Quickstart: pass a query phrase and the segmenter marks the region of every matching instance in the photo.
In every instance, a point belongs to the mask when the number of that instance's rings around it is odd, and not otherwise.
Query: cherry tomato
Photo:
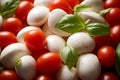
[[[116,56],[115,49],[110,46],[105,46],[101,47],[98,51],[97,55],[99,60],[102,66],[103,65],[105,67],[113,67],[115,65],[116,61]]]
[[[49,50],[45,48],[43,49],[42,49],[38,51],[34,51],[32,52],[32,56],[37,60],[40,56],[48,52],[49,52]]]
[[[62,61],[60,57],[60,54],[52,52],[48,52],[50,53],[46,53],[40,56],[37,60],[37,68],[38,72],[45,74],[47,74],[52,75],[56,73],[57,71],[61,66],[62,65]]]
[[[104,5],[105,8],[109,8],[116,7],[120,7],[120,0],[105,0]]]
[[[105,15],[105,18],[109,25],[112,26],[120,24],[120,8],[111,8],[109,12]]]
[[[103,46],[108,45],[114,47],[116,47],[110,35],[105,35],[107,36],[94,36],[93,39],[95,40],[96,46],[93,52],[93,53],[97,53],[98,49]]]
[[[50,10],[52,10],[58,8],[62,9],[68,13],[72,13],[72,9],[68,2],[64,0],[53,0],[50,4],[50,8],[49,6]]]
[[[47,75],[41,75],[37,77],[36,80],[53,80],[53,78],[51,76]]]
[[[24,1],[29,1],[33,3],[35,1],[33,0],[21,0]]]
[[[0,80],[20,80],[20,79],[16,73],[15,71],[9,70],[5,70],[1,72],[0,75]]]
[[[12,17],[5,19],[3,22],[2,26],[2,30],[7,31],[9,31],[15,34],[15,35],[23,28],[23,24],[22,23],[19,19],[14,17]]]
[[[106,72],[102,74],[101,73],[99,80],[119,80],[118,76],[114,73],[112,72]]]
[[[46,37],[44,33],[40,30],[32,30],[28,31],[25,35],[24,39],[25,41],[25,43],[30,50],[34,51],[39,50],[44,48],[46,44]]]
[[[77,6],[76,5],[81,3],[83,0],[66,0],[70,5],[73,9],[75,7],[73,6]]]
[[[117,25],[113,26],[110,30],[112,39],[113,39],[116,44],[118,44],[120,41],[120,25]]]
[[[14,34],[10,32],[6,31],[1,31],[0,34],[0,46],[2,49],[6,47],[6,46],[10,44],[18,42],[17,41],[17,40]]]
[[[26,19],[28,14],[30,10],[34,7],[32,2],[28,1],[21,1],[18,6],[15,13],[15,16],[20,19],[23,23],[26,23]]]

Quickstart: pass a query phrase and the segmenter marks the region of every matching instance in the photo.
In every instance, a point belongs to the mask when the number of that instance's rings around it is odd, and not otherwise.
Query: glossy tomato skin
[[[62,63],[62,61],[60,57],[60,54],[52,52],[48,52],[50,53],[46,53],[41,56],[37,59],[37,68],[38,72],[45,74],[51,75],[55,74],[60,67],[61,67]]]
[[[76,5],[81,3],[83,0],[66,0],[70,5],[72,8],[73,9]]]
[[[111,37],[114,41],[115,44],[116,42],[116,46],[120,41],[120,25],[117,25],[113,26],[110,30]]]
[[[119,80],[119,78],[115,73],[111,72],[104,72],[106,73],[102,73],[100,76],[99,80]]]
[[[105,15],[105,18],[109,25],[112,26],[120,24],[120,8],[111,8],[109,12]]]
[[[20,79],[16,73],[15,71],[9,70],[5,70],[1,72],[0,75],[0,80],[20,80]]]
[[[51,11],[57,8],[63,9],[65,11],[70,14],[71,13],[73,12],[72,8],[67,1],[63,0],[53,0],[50,4],[49,8]]]
[[[29,1],[33,3],[35,1],[33,0],[21,0],[24,1]]]
[[[118,7],[120,8],[120,0],[105,0],[104,5],[105,8],[109,8]]]
[[[15,13],[15,16],[20,19],[23,23],[26,23],[26,19],[29,12],[34,6],[32,2],[28,1],[24,0],[26,1],[21,1],[18,6]]]
[[[115,49],[110,46],[104,46],[102,47],[98,50],[98,51],[97,55],[100,62],[102,66],[110,68],[114,66],[115,66],[116,60],[116,56]]]
[[[47,75],[41,75],[37,77],[36,80],[54,80],[51,76]]]
[[[6,47],[6,46],[10,44],[18,42],[17,41],[17,40],[14,34],[8,31],[0,31],[0,46],[2,49]]]
[[[32,30],[28,31],[25,35],[24,39],[26,46],[27,44],[28,49],[30,49],[32,51],[36,51],[40,50],[44,48],[46,44],[46,37],[44,33],[40,30]]]
[[[3,31],[9,31],[15,34],[15,35],[23,28],[23,24],[22,23],[19,19],[14,17],[9,17],[11,18],[8,18],[3,21],[2,28]]]
[[[94,36],[93,39],[95,40],[96,46],[94,50],[92,50],[94,51],[92,52],[96,54],[99,48],[103,46],[107,45],[111,46],[115,48],[116,46],[114,43],[114,42],[111,37],[110,35],[107,35],[103,36]]]
[[[35,59],[36,60],[42,55],[48,52],[49,52],[49,50],[45,48],[42,49],[37,51],[33,51],[32,54],[32,55]]]

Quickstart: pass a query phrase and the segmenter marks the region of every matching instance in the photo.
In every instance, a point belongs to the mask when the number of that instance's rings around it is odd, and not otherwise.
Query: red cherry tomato
[[[26,23],[26,19],[28,14],[30,10],[34,7],[32,2],[28,1],[21,1],[18,6],[15,13],[15,16],[20,19],[23,23]]]
[[[22,23],[19,19],[14,17],[12,17],[5,19],[3,22],[2,26],[2,30],[7,31],[9,31],[15,34],[15,35],[23,28],[23,24]]]
[[[114,40],[114,43],[118,44],[120,41],[120,25],[117,25],[113,26],[110,30],[112,39]]]
[[[106,72],[102,74],[101,73],[99,80],[119,80],[118,76],[114,73],[112,72]]]
[[[112,26],[120,24],[120,8],[111,8],[109,12],[105,15],[105,18],[109,25]]]
[[[46,44],[46,37],[44,33],[40,30],[32,30],[28,31],[25,35],[24,39],[25,41],[25,43],[30,50],[36,51],[44,48]]]
[[[47,75],[41,75],[37,77],[36,80],[54,80],[51,76]]]
[[[120,0],[105,0],[104,5],[105,8],[109,8],[116,7],[120,7]]]
[[[50,53],[46,53],[41,56],[37,59],[37,68],[38,72],[45,74],[47,74],[52,75],[56,73],[57,71],[61,66],[62,65],[62,61],[60,57],[60,54],[52,52],[48,52]]]
[[[49,50],[45,48],[43,49],[42,49],[38,51],[34,51],[32,52],[32,56],[37,60],[40,56],[48,52],[49,52]]]
[[[105,46],[101,47],[98,51],[97,55],[99,60],[102,66],[103,65],[105,67],[113,67],[115,65],[116,61],[116,56],[115,49],[110,46]]]
[[[24,1],[29,1],[33,3],[35,1],[33,0],[21,0]]]
[[[72,9],[68,2],[64,0],[54,0],[50,3],[50,7],[49,7],[51,11],[57,8],[58,8],[62,9],[68,13],[72,13]]]
[[[97,36],[93,37],[96,43],[96,46],[93,52],[96,53],[97,53],[98,49],[103,46],[108,45],[114,47],[115,47],[115,45],[110,35],[105,35],[107,36]]]
[[[2,49],[6,47],[6,46],[10,44],[18,42],[17,41],[17,40],[14,34],[10,32],[6,31],[1,31],[0,34],[0,46]]]
[[[66,0],[70,5],[73,9],[75,7],[73,6],[77,6],[76,5],[81,3],[83,0]]]
[[[5,70],[1,72],[0,75],[0,80],[20,80],[20,79],[16,73],[15,71],[9,70]]]

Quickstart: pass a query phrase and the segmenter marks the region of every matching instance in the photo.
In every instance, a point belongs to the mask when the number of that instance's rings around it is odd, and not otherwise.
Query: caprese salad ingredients
[[[119,28],[120,22],[119,12],[120,14],[119,0],[0,0],[0,80],[8,79],[11,80],[112,80],[120,80],[120,60],[119,56],[120,52],[120,42],[119,35],[120,35]],[[7,75],[5,74],[7,70]]]

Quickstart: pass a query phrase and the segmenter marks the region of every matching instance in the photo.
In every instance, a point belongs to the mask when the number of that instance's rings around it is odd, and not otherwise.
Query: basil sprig
[[[55,27],[66,32],[70,33],[74,33],[82,31],[86,31],[87,32],[92,36],[99,36],[108,35],[110,32],[108,25],[107,25],[100,23],[94,23],[86,24],[86,23],[79,15],[75,14],[68,14],[66,15],[58,21]]]
[[[20,1],[21,0],[11,0],[9,1],[4,4],[0,6],[0,15],[4,18],[6,18],[14,15],[16,9]]]
[[[67,46],[63,48],[61,52],[61,57],[63,61],[68,67],[70,69],[74,66],[75,66],[78,60],[78,56],[79,58],[77,51],[77,50],[72,47],[68,46]]]

